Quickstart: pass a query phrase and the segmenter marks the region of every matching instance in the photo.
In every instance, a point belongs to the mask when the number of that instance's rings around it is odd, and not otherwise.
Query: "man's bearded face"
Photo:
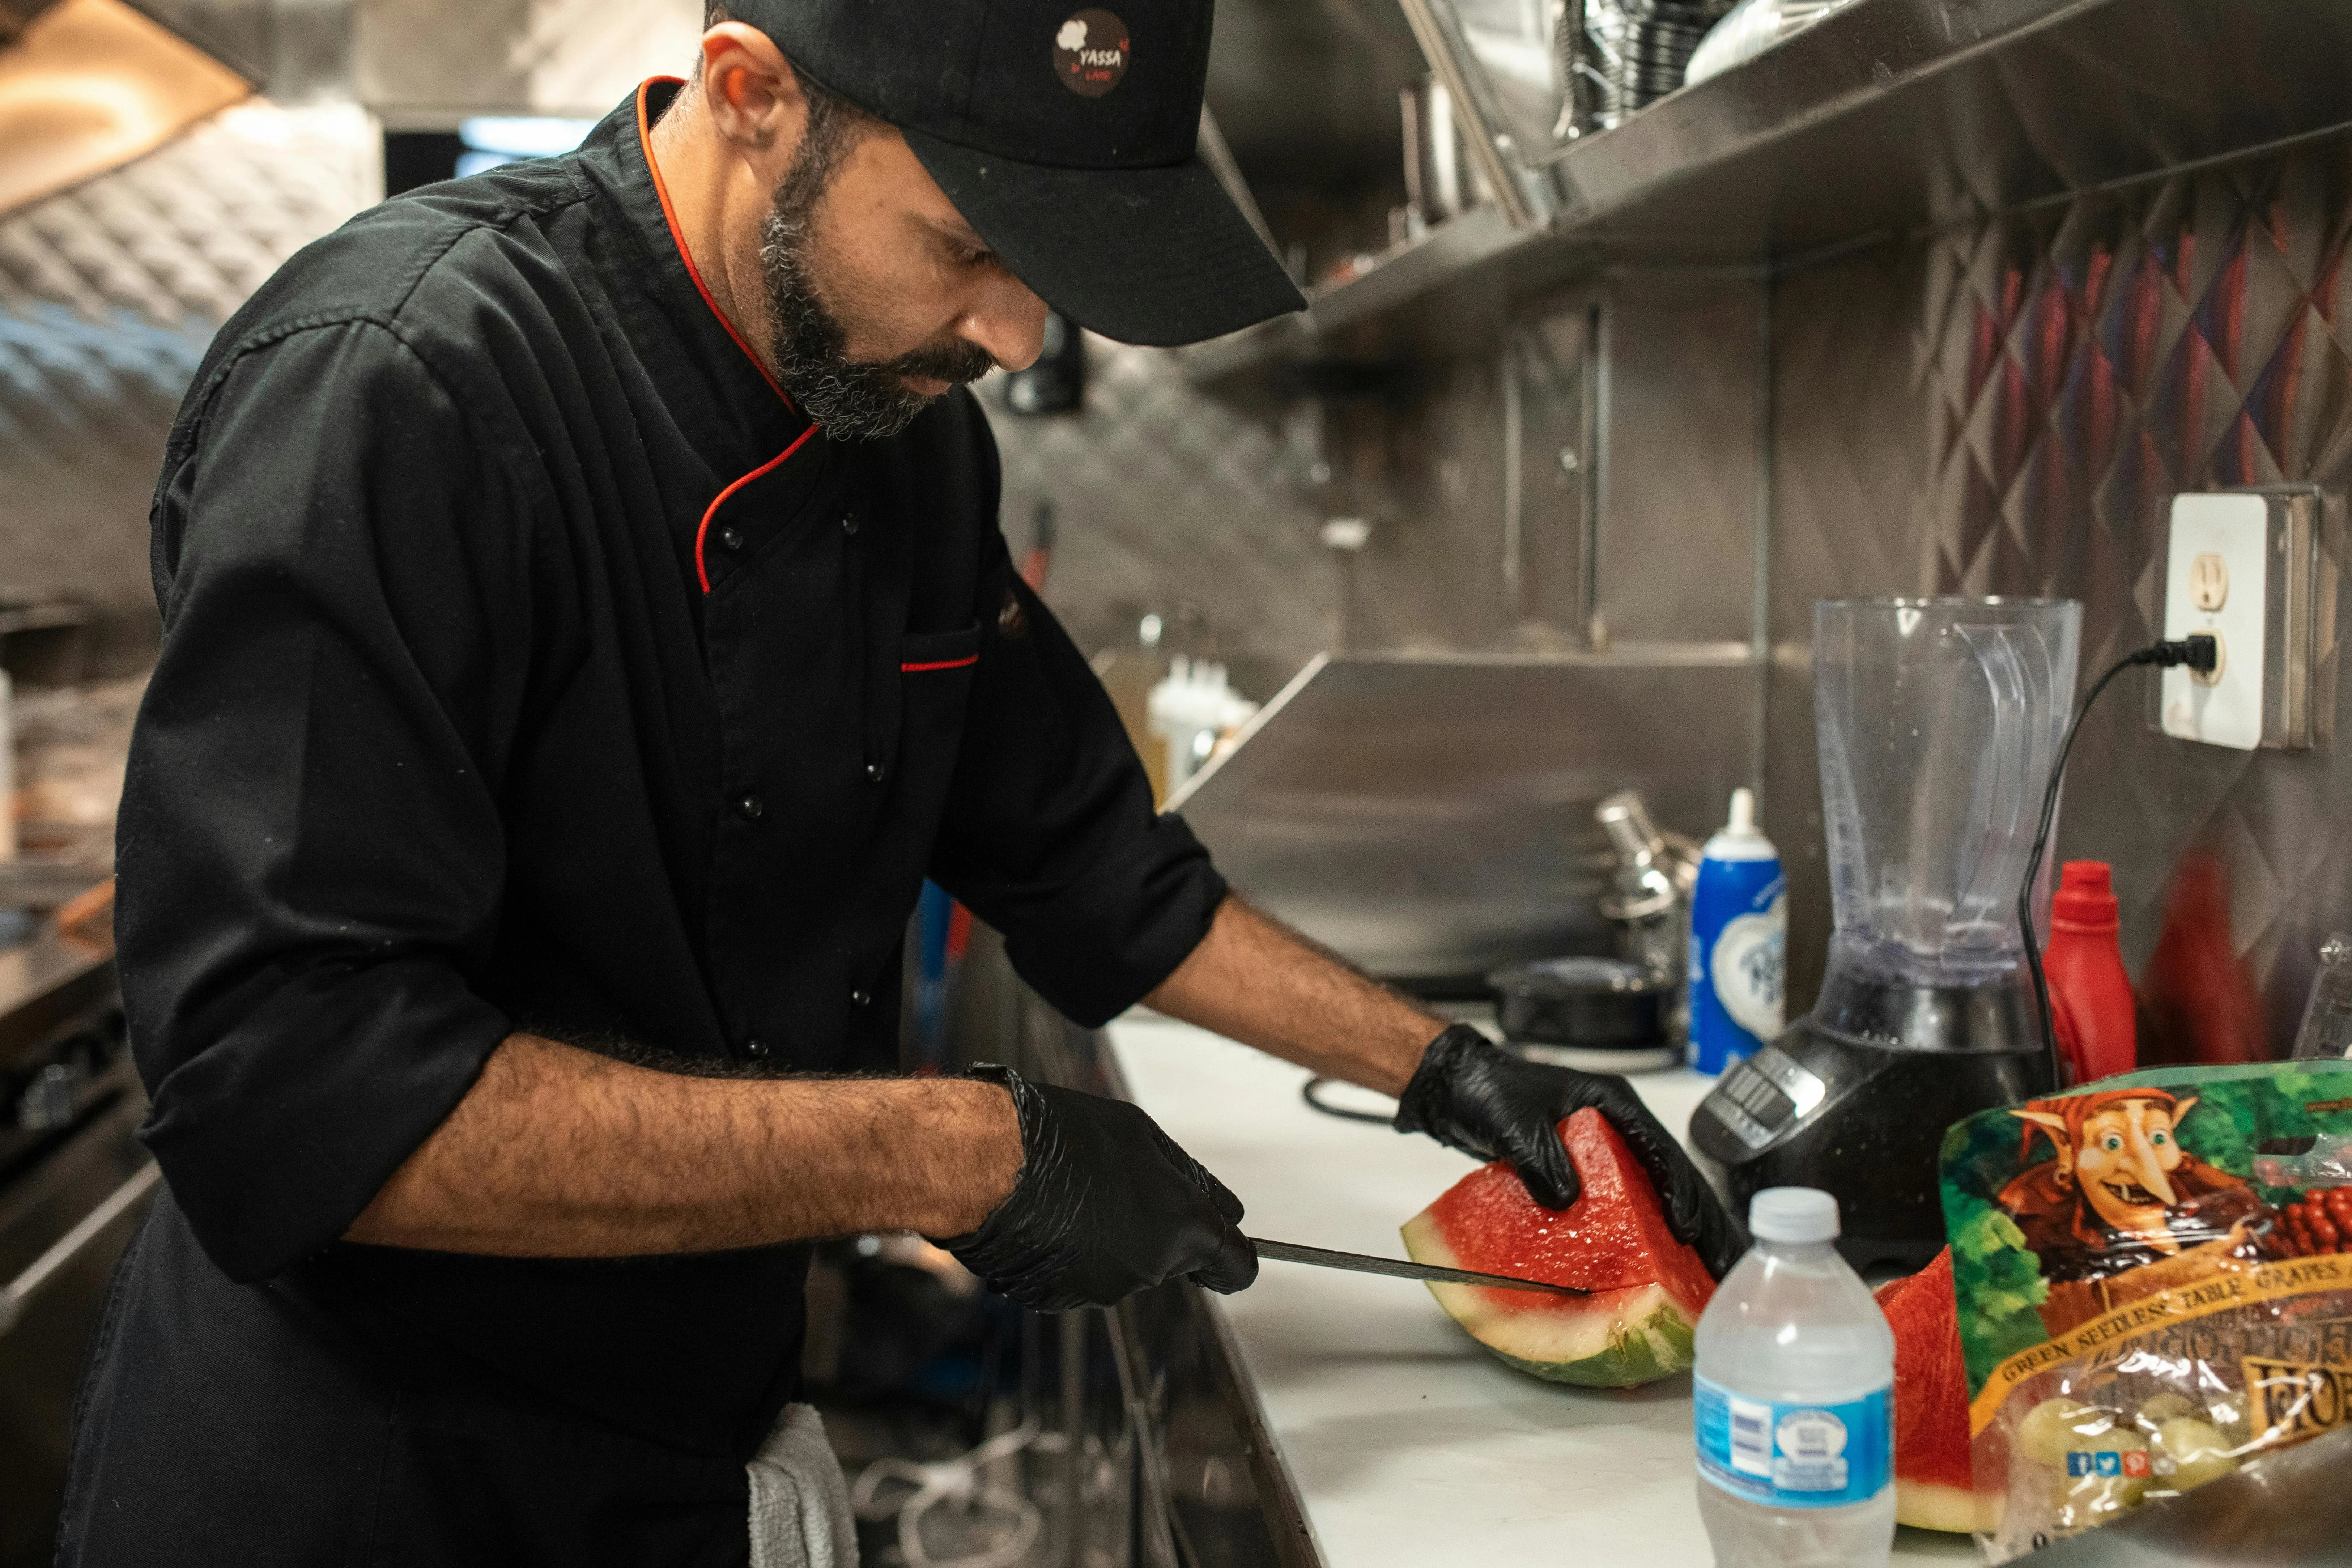
[[[770,314],[772,355],[785,394],[834,439],[883,437],[900,432],[935,398],[907,384],[908,377],[962,385],[985,374],[996,363],[987,351],[961,338],[927,345],[883,361],[856,361],[847,353],[852,328],[829,309],[825,298],[854,299],[854,289],[821,286],[827,274],[814,220],[834,174],[860,133],[836,112],[813,114],[800,155],[777,189],[773,205],[762,226],[761,267]]]

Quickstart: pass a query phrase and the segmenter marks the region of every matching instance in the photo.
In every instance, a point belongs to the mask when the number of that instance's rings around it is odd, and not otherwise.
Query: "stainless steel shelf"
[[[1423,236],[1378,253],[1370,268],[1348,279],[1307,289],[1308,310],[1277,318],[1187,351],[1189,375],[1200,384],[1271,366],[1324,357],[1326,343],[1337,333],[1411,305],[1448,284],[1475,274],[1487,264],[1528,246],[1539,237],[1514,227],[1497,208],[1480,206],[1430,230]]]
[[[1462,335],[1415,318],[1486,314],[1608,265],[1781,268],[1853,247],[2290,142],[2352,132],[2352,5],[2326,0],[1858,0],[1738,68],[1668,97],[1612,131],[1573,143],[1540,174],[1556,211],[1545,228],[1517,231],[1492,209],[1477,209],[1386,254],[1348,282],[1312,290],[1307,311],[1191,351],[1195,382],[1211,384],[1289,364],[1390,363]]]

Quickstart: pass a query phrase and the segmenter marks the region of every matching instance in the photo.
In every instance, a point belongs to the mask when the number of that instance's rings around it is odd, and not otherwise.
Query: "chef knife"
[[[1580,1297],[1591,1294],[1588,1290],[1515,1277],[1477,1272],[1276,1241],[1249,1238],[1259,1258],[1290,1262],[1402,1279],[1545,1292]]]

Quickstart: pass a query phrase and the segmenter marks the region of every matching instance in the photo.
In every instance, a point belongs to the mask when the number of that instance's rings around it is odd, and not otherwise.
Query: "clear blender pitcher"
[[[2018,895],[2047,779],[2069,717],[2076,673],[2082,605],[2072,600],[1948,597],[1820,601],[1815,609],[1815,700],[1835,929],[1813,1026],[1850,1040],[1934,1049],[2006,1049],[2038,1037],[2016,916]]]
[[[1692,1116],[1693,1143],[1722,1166],[1736,1205],[1769,1186],[1815,1186],[1835,1194],[1845,1224],[1837,1247],[1856,1268],[1923,1267],[1948,1240],[1937,1175],[1944,1130],[1976,1111],[2051,1092],[2050,1063],[2024,969],[2015,908],[2045,785],[2072,705],[2082,609],[2074,601],[1926,598],[1833,601],[1816,605],[1814,659],[1816,712],[1835,927],[1822,991],[1811,1012],[1729,1071]]]

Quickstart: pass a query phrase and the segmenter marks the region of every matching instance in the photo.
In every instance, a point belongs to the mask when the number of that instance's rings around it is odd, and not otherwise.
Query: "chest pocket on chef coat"
[[[900,668],[901,676],[965,674],[977,666],[982,628],[976,624],[960,630],[909,635],[903,638]]]
[[[982,630],[977,624],[959,630],[906,635],[901,643],[898,680],[897,769],[903,785],[918,792],[936,790],[943,796],[954,763],[974,672],[979,663]]]

